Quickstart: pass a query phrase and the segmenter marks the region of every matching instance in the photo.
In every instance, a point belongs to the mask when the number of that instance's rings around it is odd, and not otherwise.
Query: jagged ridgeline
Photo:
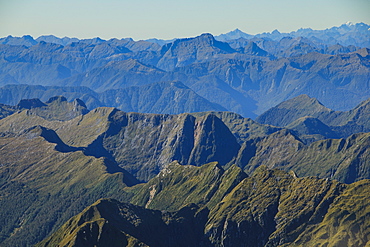
[[[268,170],[262,166],[250,178],[237,167],[232,167],[225,171],[216,164],[208,164],[201,167],[185,166],[172,164],[147,184],[134,187],[140,197],[140,201],[135,201],[138,205],[123,203],[110,199],[99,200],[72,218],[53,234],[35,246],[329,246],[364,246],[368,243],[370,235],[368,214],[370,209],[367,199],[370,188],[369,179],[347,185],[333,181],[310,177],[298,178],[294,174],[278,170]]]
[[[52,36],[43,36],[35,40],[29,36],[0,38],[0,104],[13,104],[24,98],[39,98],[44,101],[55,95],[64,95],[67,99],[82,98],[90,110],[99,106],[116,107],[124,111],[132,111],[146,113],[173,114],[204,111],[233,111],[245,117],[253,118],[281,102],[305,93],[316,98],[334,110],[349,110],[370,97],[370,54],[370,26],[362,22],[352,25],[344,25],[325,30],[300,29],[295,32],[283,34],[277,31],[256,35],[248,35],[237,30],[229,34],[215,37],[207,32],[196,37],[164,41],[153,40],[143,41],[135,41],[131,39],[120,39],[103,40],[98,38],[85,40],[67,37],[62,39]]]
[[[370,206],[368,198],[370,186],[370,26],[364,23],[348,24],[324,30],[301,29],[288,34],[277,32],[249,35],[238,30],[216,37],[207,33],[196,37],[172,40],[92,39],[60,38],[43,35],[36,40],[29,36],[0,38],[0,246],[253,246],[370,246]]]
[[[256,120],[267,121],[283,108],[285,117],[279,127],[260,123],[231,112],[212,112],[186,113],[177,115],[130,113],[107,107],[102,107],[89,111],[81,100],[68,101],[64,96],[55,96],[44,102],[38,99],[21,100],[16,106],[3,105],[1,109],[0,130],[0,192],[0,236],[1,246],[29,246],[37,243],[41,246],[258,246],[302,246],[306,245],[365,246],[369,239],[369,209],[367,201],[370,173],[369,156],[370,136],[369,132],[355,133],[359,129],[369,131],[366,119],[369,114],[368,100],[348,112],[335,112],[325,107],[315,99],[303,96],[287,101],[268,111]],[[297,106],[303,106],[304,116],[297,114]],[[342,138],[332,139],[327,133],[334,133]],[[317,126],[326,126],[318,133]]]
[[[307,162],[317,169],[296,170],[299,176],[315,175],[332,178],[348,183],[367,178],[369,173],[366,161],[367,157],[368,133],[356,134],[356,130],[369,131],[367,117],[369,113],[368,101],[363,102],[360,106],[348,112],[332,112],[330,116],[332,123],[345,124],[329,126],[324,124],[316,125],[320,120],[313,121],[315,117],[309,116],[303,119],[311,120],[284,128],[261,124],[237,114],[228,112],[209,112],[188,114],[170,115],[131,113],[123,112],[113,108],[97,108],[88,112],[82,101],[76,100],[70,103],[62,97],[54,97],[45,103],[35,100],[39,106],[17,112],[0,121],[0,131],[6,133],[18,133],[23,130],[38,125],[53,129],[65,144],[83,150],[86,155],[109,158],[141,181],[147,181],[158,173],[167,165],[176,159],[183,165],[199,165],[215,161],[226,167],[236,164],[250,173],[261,164],[266,164],[269,168],[278,167],[284,169],[291,169],[300,165],[296,163],[297,157],[307,157]],[[293,100],[312,101],[306,95]],[[334,135],[343,139],[328,139]],[[346,177],[342,174],[349,174],[349,169],[353,175]],[[78,116],[70,120],[72,113]],[[319,157],[323,157],[321,161],[317,162]],[[327,160],[324,157],[333,157]]]

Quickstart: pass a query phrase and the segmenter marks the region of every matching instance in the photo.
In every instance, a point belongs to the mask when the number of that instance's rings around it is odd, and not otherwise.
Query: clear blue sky
[[[18,36],[29,34],[35,37],[52,34],[61,37],[65,36],[83,38],[100,37],[106,39],[131,37],[135,40],[153,38],[169,39],[173,38],[192,37],[207,32],[217,35],[231,31],[238,28],[247,33],[253,34],[272,31],[277,28],[280,32],[290,32],[302,27],[310,27],[314,29],[324,29],[340,25],[349,21],[356,23],[361,21],[370,25],[370,0],[190,0],[184,1],[166,0],[30,0],[0,0],[0,37],[4,37],[9,35]]]

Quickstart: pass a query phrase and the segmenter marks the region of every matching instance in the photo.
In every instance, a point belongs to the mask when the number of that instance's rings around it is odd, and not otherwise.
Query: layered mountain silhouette
[[[108,106],[112,106],[127,112],[159,113],[162,114],[179,114],[185,112],[220,111],[225,111],[225,108],[217,104],[210,102],[197,94],[179,81],[172,81],[170,82],[161,82],[149,84],[141,86],[134,86],[123,88],[106,90],[105,92],[98,93],[86,87],[35,86],[33,85],[8,85],[0,88],[0,98],[9,105],[16,104],[23,98],[39,98],[46,101],[51,97],[55,95],[65,95],[68,100],[79,98],[85,102],[88,109],[93,109],[97,107]]]
[[[78,98],[69,103],[64,96],[55,96],[44,102],[37,98],[25,99],[20,100],[18,104],[14,106],[4,105],[0,105],[0,119],[21,111],[27,109],[29,114],[34,114],[49,120],[69,120],[74,118],[77,116],[85,114],[89,112],[84,102]]]
[[[19,38],[7,37],[0,40],[1,62],[0,86],[11,84],[21,84],[50,86],[87,87],[98,93],[113,89],[120,89],[157,83],[177,81],[183,84],[203,98],[228,110],[253,118],[281,102],[303,94],[316,98],[332,109],[337,110],[349,110],[369,97],[369,46],[364,40],[369,36],[368,25],[360,23],[352,25],[345,25],[322,31],[308,30],[300,30],[294,33],[286,34],[275,32],[253,36],[243,35],[237,30],[232,38],[219,40],[210,34],[203,34],[192,38],[178,39],[166,42],[136,41],[129,39],[116,39],[106,40],[98,39],[81,40],[70,38],[59,39],[51,36],[40,37],[35,40],[29,36]],[[76,96],[84,99],[87,105],[92,104],[91,109],[100,105],[95,96],[90,100],[80,95]],[[6,101],[0,101],[4,104],[17,101],[9,95],[5,95]],[[207,106],[194,111],[216,110]],[[104,106],[118,106],[110,102],[103,102]],[[172,110],[168,113],[184,113]],[[71,89],[61,89],[66,92]],[[161,110],[154,113],[163,113]]]
[[[352,45],[363,47],[369,47],[369,31],[370,25],[363,23],[354,23],[348,22],[340,26],[333,27],[323,30],[314,30],[310,28],[302,28],[296,31],[288,33],[280,33],[277,29],[269,33],[265,33],[254,35],[249,35],[238,29],[225,34],[221,34],[215,38],[221,41],[227,41],[234,40],[242,38],[246,39],[257,38],[269,40],[276,40],[278,41],[285,37],[289,37],[293,38],[300,37],[311,39],[317,43],[333,45],[340,44],[345,46]]]
[[[0,246],[256,246],[368,246],[370,242],[368,197],[370,176],[370,113],[369,26],[363,23],[347,24],[325,30],[302,29],[288,34],[277,31],[250,36],[238,30],[216,37],[206,33],[196,37],[170,40],[94,39],[60,38],[50,35],[35,39],[30,36],[1,38],[0,46]]]
[[[297,97],[281,103],[262,114],[256,118],[256,122],[284,127],[299,131],[297,132],[304,135],[311,134],[320,134],[329,138],[342,137],[347,137],[352,134],[360,132],[370,132],[369,119],[369,113],[370,101],[368,100],[362,102],[353,109],[345,112],[339,111],[334,111],[326,107],[317,100],[306,95],[301,95]]]

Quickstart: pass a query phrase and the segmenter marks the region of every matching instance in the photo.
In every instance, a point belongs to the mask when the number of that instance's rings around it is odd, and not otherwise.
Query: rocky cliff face
[[[174,160],[178,160],[183,164],[200,164],[212,161],[219,161],[222,165],[226,165],[238,152],[239,146],[234,135],[229,130],[221,120],[212,114],[197,118],[188,114],[176,115],[146,115],[134,113],[127,113],[116,111],[110,118],[111,122],[102,142],[105,149],[113,155],[118,163],[140,178],[146,180],[156,174],[167,164]]]

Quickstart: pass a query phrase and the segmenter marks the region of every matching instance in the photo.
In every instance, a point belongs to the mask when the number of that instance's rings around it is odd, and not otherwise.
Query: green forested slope
[[[82,151],[74,150],[61,142],[53,131],[39,126],[25,131],[19,135],[8,135],[0,138],[0,155],[1,159],[0,174],[0,187],[1,195],[0,204],[1,246],[29,246],[41,240],[56,227],[73,215],[101,197],[114,197],[122,199],[124,194],[121,190],[127,184],[131,185],[136,183],[136,179],[115,164],[105,158],[96,158],[84,155]]]
[[[196,204],[180,205],[171,212],[155,210],[111,200],[101,200],[86,208],[83,212],[72,218],[50,237],[36,246],[95,246],[233,246],[366,246],[370,240],[369,223],[367,217],[370,209],[366,201],[366,196],[369,192],[369,181],[365,180],[349,185],[345,185],[338,182],[311,177],[303,178],[297,178],[294,174],[276,170],[271,170],[261,167],[250,178],[245,178],[238,183],[233,185],[231,190],[226,193],[217,204],[199,208]],[[157,196],[166,202],[165,196],[170,199],[174,191],[181,196],[190,196],[187,183],[167,185],[168,194],[153,191],[153,186],[147,187],[154,201]],[[177,175],[176,170],[174,174],[168,173],[158,176],[176,180]],[[205,199],[208,193],[205,189],[202,193],[194,193]],[[196,169],[208,169],[213,164],[209,164]],[[194,197],[187,202],[200,200]],[[203,181],[198,180],[201,186]]]

